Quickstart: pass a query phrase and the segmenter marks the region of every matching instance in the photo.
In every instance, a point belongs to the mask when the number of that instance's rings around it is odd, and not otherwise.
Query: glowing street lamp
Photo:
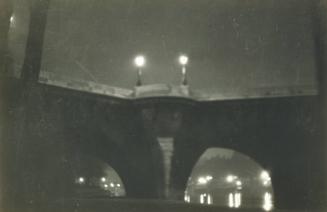
[[[186,66],[188,63],[189,58],[185,55],[181,55],[179,58],[179,62],[182,67],[182,85],[186,85],[188,84],[187,79],[186,70]]]
[[[83,177],[79,177],[77,180],[78,183],[80,184],[84,184],[85,182],[85,178]]]
[[[134,62],[134,63],[137,68],[137,79],[136,86],[141,86],[142,84],[142,78],[141,80],[142,74],[142,69],[144,66],[146,62],[145,57],[143,55],[139,55],[135,57]]]

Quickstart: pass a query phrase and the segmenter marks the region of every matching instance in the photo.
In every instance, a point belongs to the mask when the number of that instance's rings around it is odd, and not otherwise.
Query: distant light
[[[102,177],[101,180],[101,182],[106,182],[106,178],[104,177]]]
[[[184,197],[184,201],[189,203],[190,201],[190,196],[187,194],[185,194]]]
[[[108,188],[108,184],[104,184],[104,187],[107,188]]]
[[[117,187],[121,187],[121,183],[120,185],[118,182]]]
[[[83,177],[79,177],[78,180],[78,182],[82,184],[83,182],[84,184],[85,180]]]
[[[270,179],[270,176],[268,172],[266,171],[262,171],[260,175],[260,178],[264,180]]]
[[[202,185],[207,183],[208,182],[206,178],[204,177],[199,177],[198,180],[198,184],[201,184]]]
[[[237,177],[233,175],[229,175],[226,177],[226,181],[230,183],[234,181]]]
[[[188,196],[186,202],[190,203],[190,196]]]
[[[273,208],[272,195],[268,192],[266,192],[263,197],[263,204],[262,208],[266,211],[271,211]]]
[[[267,180],[268,181],[263,181],[263,185],[266,186],[270,186],[271,185],[271,181]]]
[[[114,183],[110,183],[110,187],[114,187]]]
[[[197,182],[199,185],[203,185],[206,184],[213,179],[213,177],[209,175],[207,176],[203,176],[198,178]]]
[[[271,184],[271,178],[268,172],[266,171],[262,171],[260,175],[260,177],[264,186],[270,186]]]
[[[184,66],[187,65],[189,59],[188,58],[186,55],[181,55],[179,58],[179,63]]]
[[[208,175],[207,177],[206,175],[206,180],[209,181],[213,179],[214,178],[210,175]]]
[[[135,65],[139,68],[143,67],[144,66],[146,61],[144,56],[140,55],[138,56],[136,56],[134,60]]]
[[[237,186],[242,186],[242,182],[239,180],[237,180],[236,183]]]

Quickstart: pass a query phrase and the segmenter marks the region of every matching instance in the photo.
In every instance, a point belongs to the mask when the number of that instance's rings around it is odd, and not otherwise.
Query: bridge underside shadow
[[[69,179],[73,177],[70,161],[73,155],[80,154],[99,158],[114,168],[121,178],[125,186],[127,196],[133,198],[165,198],[165,170],[164,155],[157,138],[172,138],[174,143],[170,174],[170,189],[176,199],[182,200],[188,179],[196,162],[204,151],[211,147],[219,147],[231,149],[246,154],[261,164],[266,169],[271,170],[277,206],[285,208],[313,207],[321,204],[323,196],[320,186],[324,180],[319,173],[319,166],[323,158],[322,150],[323,143],[320,139],[320,120],[317,97],[297,97],[199,103],[187,100],[161,98],[138,101],[116,99],[39,85],[32,88],[26,97],[22,91],[11,92],[15,98],[8,98],[7,106],[12,112],[6,115],[7,120],[3,136],[3,146],[6,151],[2,154],[5,173],[3,178],[7,182],[5,188],[9,200],[49,199],[69,194]]]

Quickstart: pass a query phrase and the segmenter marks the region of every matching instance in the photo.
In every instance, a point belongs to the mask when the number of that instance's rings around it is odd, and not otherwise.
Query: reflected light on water
[[[266,192],[263,197],[263,209],[266,211],[271,211],[273,208],[272,195],[268,192]]]
[[[241,206],[242,202],[242,194],[238,192],[234,193],[229,193],[228,198],[228,206],[231,208],[239,208]]]
[[[184,201],[189,203],[190,201],[190,196],[187,194],[185,194],[184,199]]]
[[[203,204],[204,202],[204,195],[206,194],[201,194],[200,197],[200,203]]]
[[[200,197],[200,203],[203,204],[208,204],[208,205],[212,204],[212,198],[211,194],[203,193],[205,194],[201,194]],[[188,195],[187,201],[188,199],[188,203],[190,199],[188,198],[190,198]]]
[[[232,193],[229,193],[228,198],[228,206],[231,208],[235,207],[234,206],[234,198]]]
[[[234,196],[235,208],[239,208],[241,205],[241,193],[235,193]]]
[[[207,201],[208,204],[212,204],[212,198],[210,194],[208,194]]]

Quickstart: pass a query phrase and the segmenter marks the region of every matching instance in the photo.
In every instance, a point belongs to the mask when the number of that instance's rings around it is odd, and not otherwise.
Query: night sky
[[[188,67],[188,79],[192,88],[211,93],[225,93],[254,88],[284,86],[312,86],[315,82],[315,71],[310,13],[310,0],[126,0],[51,0],[45,39],[42,66],[43,71],[52,72],[75,79],[88,80],[120,87],[131,88],[135,85],[136,77],[136,70],[133,64],[134,56],[141,53],[147,57],[147,64],[144,70],[144,84],[158,83],[179,84],[181,75],[180,68],[176,59],[182,52],[190,56],[190,63]]]

